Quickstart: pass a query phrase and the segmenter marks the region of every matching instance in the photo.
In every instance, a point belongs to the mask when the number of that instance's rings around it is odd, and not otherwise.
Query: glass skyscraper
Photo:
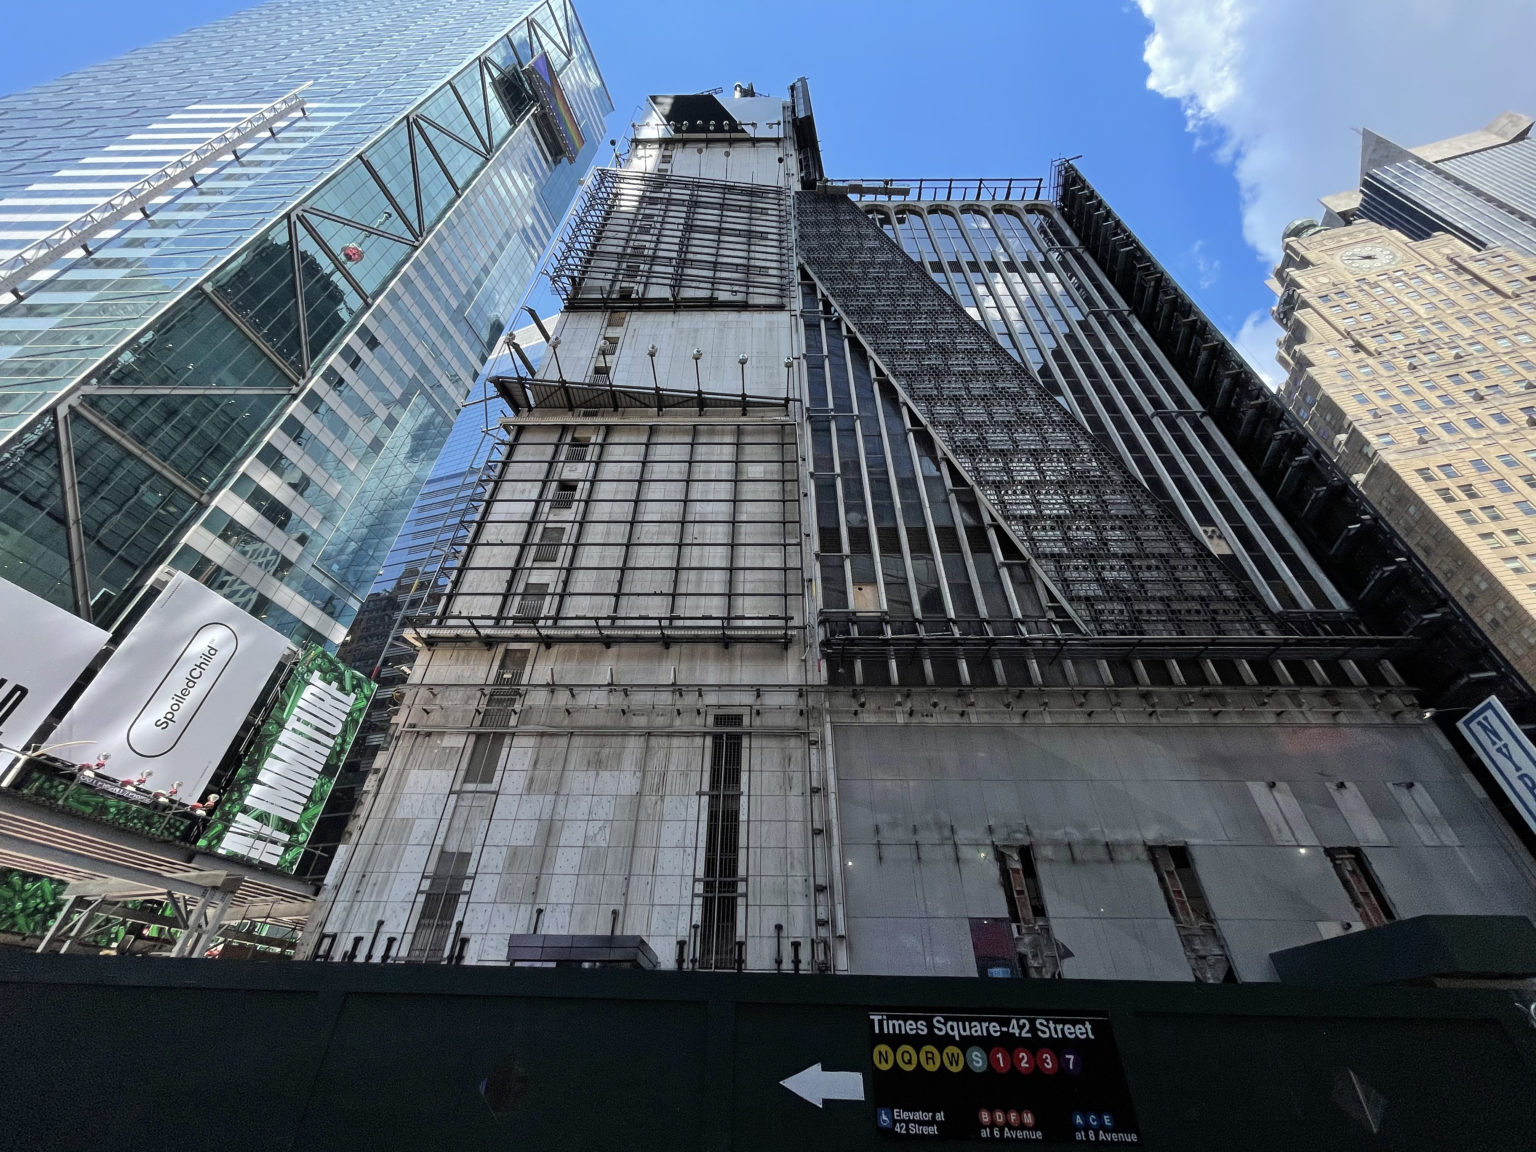
[[[1411,240],[1420,241],[1445,232],[1478,250],[1501,245],[1525,253],[1536,253],[1536,140],[1530,139],[1533,118],[1508,110],[1482,129],[1418,148],[1406,148],[1366,129],[1362,134],[1361,182],[1358,188],[1321,199],[1326,211],[1323,223],[1331,227],[1368,220],[1391,228]]]
[[[164,565],[187,571],[294,639],[340,642],[447,437],[455,414],[513,311],[594,153],[611,102],[573,7],[562,0],[423,4],[403,0],[275,1],[0,101],[0,576],[110,628]]]

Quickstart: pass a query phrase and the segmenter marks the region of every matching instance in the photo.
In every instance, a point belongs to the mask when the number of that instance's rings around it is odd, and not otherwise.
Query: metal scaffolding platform
[[[699,425],[656,421],[643,412],[572,411],[570,424],[512,424],[488,467],[490,491],[463,555],[451,569],[451,590],[411,623],[416,636],[431,640],[523,641],[541,643],[789,643],[801,624],[800,539],[794,426],[776,405],[746,416],[716,409]]]
[[[654,307],[785,308],[791,286],[788,194],[779,187],[604,168],[595,170],[548,273],[567,310]]]

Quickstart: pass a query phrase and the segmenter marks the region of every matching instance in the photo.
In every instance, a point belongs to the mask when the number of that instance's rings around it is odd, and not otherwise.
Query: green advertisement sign
[[[308,645],[291,668],[275,702],[198,843],[203,849],[274,866],[289,873],[295,870],[377,685],[318,646]]]

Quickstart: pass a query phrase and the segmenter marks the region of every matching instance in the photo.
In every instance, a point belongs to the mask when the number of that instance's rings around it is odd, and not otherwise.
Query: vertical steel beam
[[[89,622],[92,618],[89,571],[86,561],[86,546],[74,453],[72,430],[69,420],[69,404],[62,404],[53,409],[60,466],[61,494],[64,508],[66,541],[76,614]]]

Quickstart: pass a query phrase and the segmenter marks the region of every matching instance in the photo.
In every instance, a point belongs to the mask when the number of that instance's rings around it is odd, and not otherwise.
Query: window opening
[[[528,582],[524,586],[517,605],[516,616],[520,619],[537,619],[542,617],[545,603],[549,589],[549,584],[545,582]]]
[[[1195,980],[1204,983],[1236,983],[1237,979],[1187,848],[1181,845],[1149,845],[1149,853],[1170,912],[1174,920]]]
[[[1357,847],[1327,848],[1327,854],[1364,927],[1378,927],[1396,918],[1369,867],[1361,849]]]
[[[472,739],[470,755],[462,778],[462,785],[486,785],[494,782],[498,765],[507,740],[507,733],[477,733]]]
[[[565,529],[558,527],[546,527],[541,530],[540,536],[534,551],[533,562],[537,564],[548,564],[557,563],[559,556],[559,546],[564,541]]]
[[[480,723],[482,727],[493,728],[511,727],[515,723],[516,709],[521,697],[521,688],[529,656],[527,649],[505,649],[491,684],[487,689],[485,702]]]
[[[471,853],[442,851],[427,881],[427,889],[423,896],[422,906],[407,959],[424,962],[442,962],[468,871]]]
[[[1026,978],[1043,979],[1061,977],[1062,949],[1054,937],[1048,916],[1031,846],[1025,845],[1012,852],[998,853],[1006,902],[1012,923],[1020,974]]]

